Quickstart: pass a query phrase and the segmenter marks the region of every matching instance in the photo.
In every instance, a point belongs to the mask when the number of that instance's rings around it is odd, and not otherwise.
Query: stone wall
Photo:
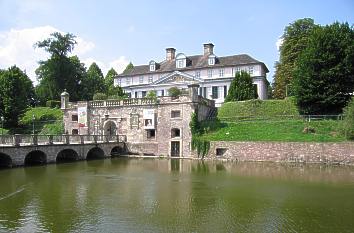
[[[293,142],[232,142],[220,141],[218,142],[211,142],[210,149],[208,157],[215,158],[221,158],[240,161],[261,161],[284,162],[322,163],[339,164],[347,164],[354,165],[354,142],[330,143]]]

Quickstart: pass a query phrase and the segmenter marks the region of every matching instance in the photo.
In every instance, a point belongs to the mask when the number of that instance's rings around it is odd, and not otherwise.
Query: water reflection
[[[299,166],[269,163],[240,163],[182,160],[113,158],[113,159],[86,161],[74,163],[56,164],[40,167],[19,168],[8,170],[0,170],[0,231],[27,232],[180,232],[310,232],[316,231],[345,232],[354,229],[354,199],[354,169],[350,167],[307,165]]]

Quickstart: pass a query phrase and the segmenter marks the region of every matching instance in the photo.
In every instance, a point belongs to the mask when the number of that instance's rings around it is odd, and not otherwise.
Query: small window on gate
[[[72,135],[78,135],[78,129],[72,129]]]
[[[177,118],[181,117],[181,112],[178,110],[174,110],[176,111],[171,111],[171,118]]]
[[[72,121],[78,121],[78,115],[72,115]]]

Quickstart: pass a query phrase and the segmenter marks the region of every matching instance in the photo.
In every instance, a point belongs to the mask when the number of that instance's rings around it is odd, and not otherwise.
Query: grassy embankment
[[[334,120],[312,120],[309,122],[301,117],[298,112],[296,105],[292,99],[287,99],[283,100],[269,100],[265,101],[255,100],[239,102],[234,102],[226,103],[219,109],[218,114],[219,121],[213,122],[203,122],[202,125],[205,132],[201,138],[211,141],[275,141],[298,142],[336,142],[345,141],[345,138],[338,133],[340,125],[340,121]],[[314,133],[305,133],[302,131],[306,128],[314,129]]]

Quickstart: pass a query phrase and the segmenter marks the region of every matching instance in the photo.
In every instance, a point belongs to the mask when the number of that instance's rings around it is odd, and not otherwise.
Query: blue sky
[[[183,52],[187,55],[202,54],[202,43],[211,42],[215,45],[214,53],[218,56],[246,53],[259,60],[264,62],[269,68],[268,80],[272,80],[275,62],[279,57],[276,44],[287,25],[297,19],[308,17],[313,18],[317,24],[329,24],[335,21],[354,23],[354,1],[347,0],[329,1],[251,1],[192,1],[177,0],[163,1],[110,1],[106,0],[98,1],[63,0],[59,1],[41,0],[0,0],[0,68],[6,68],[13,64],[17,64],[20,68],[25,69],[30,78],[35,80],[34,70],[38,66],[37,62],[48,55],[44,52],[33,48],[33,43],[47,37],[53,31],[69,32],[76,35],[79,43],[74,53],[88,66],[91,62],[96,61],[105,73],[112,65],[116,70],[121,71],[130,60],[136,65],[145,64],[152,59],[159,61],[165,59],[165,47],[175,47],[178,52]]]

